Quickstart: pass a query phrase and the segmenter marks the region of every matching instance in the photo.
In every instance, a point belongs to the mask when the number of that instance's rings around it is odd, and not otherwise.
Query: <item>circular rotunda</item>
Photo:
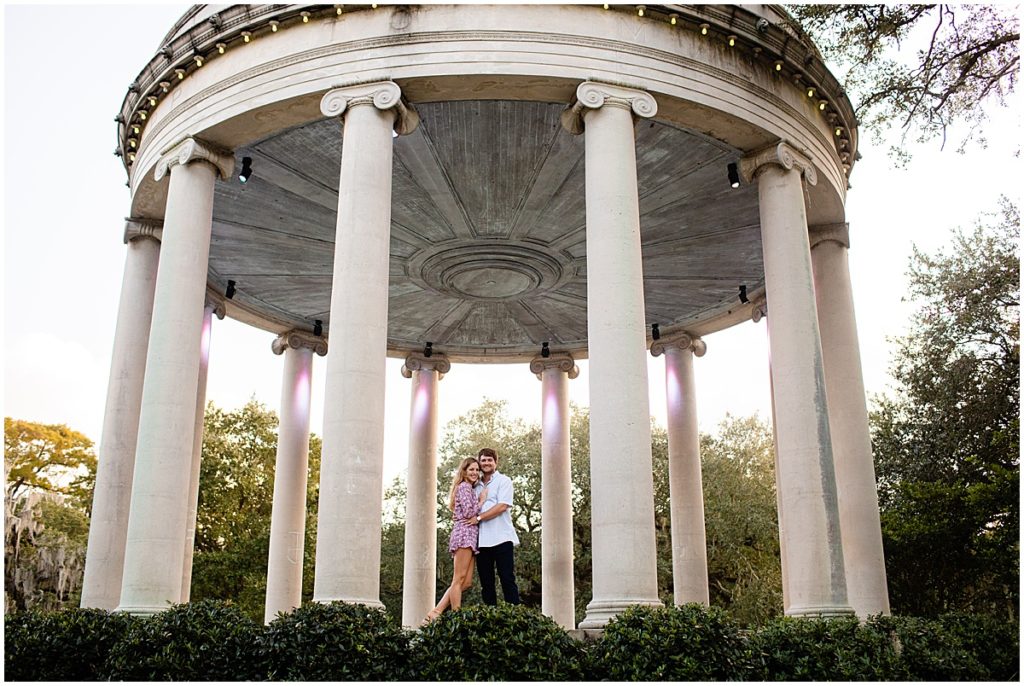
[[[848,269],[844,203],[858,145],[853,107],[814,46],[779,5],[221,5],[193,7],[176,24],[132,84],[116,117],[118,144],[132,194],[125,234],[126,256],[81,604],[146,614],[188,599],[205,392],[206,342],[214,317],[231,317],[277,335],[272,349],[285,360],[268,572],[267,618],[300,603],[309,421],[309,377],[314,354],[326,356],[325,409],[314,598],[378,605],[385,358],[402,357],[413,388],[402,622],[414,626],[434,604],[437,419],[441,377],[456,364],[521,361],[540,377],[543,402],[543,612],[575,629],[567,385],[578,373],[574,360],[589,358],[593,522],[593,594],[582,628],[598,628],[631,604],[658,605],[646,355],[665,356],[675,602],[709,602],[692,359],[705,351],[704,336],[744,321],[766,319],[769,331],[785,610],[793,616],[888,612],[877,503]]]

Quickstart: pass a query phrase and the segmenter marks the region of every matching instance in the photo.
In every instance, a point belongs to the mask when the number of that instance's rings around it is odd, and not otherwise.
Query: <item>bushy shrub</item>
[[[110,651],[105,668],[105,678],[111,680],[140,681],[164,680],[187,681],[213,681],[258,680],[266,678],[266,670],[259,657],[257,639],[263,629],[228,602],[205,600],[194,603],[175,605],[153,616],[136,621]]]
[[[857,618],[851,617],[820,619],[787,617],[774,620],[755,631],[749,638],[748,647],[750,671],[747,678],[754,680],[789,681],[870,681],[901,680],[906,678],[895,644],[887,633],[872,625],[861,625]]]
[[[9,681],[95,681],[101,679],[103,666],[113,645],[119,641],[137,619],[122,613],[113,613],[96,609],[68,609],[54,612],[30,611],[4,616],[4,657],[5,679]]]
[[[610,621],[599,640],[590,647],[589,678],[599,680],[630,681],[704,681],[738,679],[744,677],[744,657],[743,642],[738,627],[723,609],[713,607],[709,608],[697,604],[659,608],[640,606],[631,607]]]
[[[878,632],[886,634],[894,645],[904,672],[904,678],[912,680],[939,681],[986,680],[988,672],[974,655],[966,649],[957,636],[947,631],[939,620],[905,616],[895,617],[876,616],[870,619],[868,625]]]
[[[260,648],[271,680],[332,681],[374,681],[403,680],[407,678],[409,646],[407,636],[393,618],[382,611],[361,605],[334,602],[329,604],[311,603],[281,615],[268,625],[260,641]]]
[[[1020,643],[1019,622],[1014,620],[1003,620],[985,615],[956,613],[939,616],[939,622],[947,633],[959,642],[966,652],[972,656],[986,672],[979,678],[984,680],[1007,681],[1018,681],[1020,677]]]
[[[570,681],[585,678],[582,664],[584,648],[552,620],[536,611],[522,606],[501,605],[496,607],[484,606],[464,606],[460,610],[446,613],[423,628],[412,640],[412,670],[407,678],[411,680],[450,681]]]

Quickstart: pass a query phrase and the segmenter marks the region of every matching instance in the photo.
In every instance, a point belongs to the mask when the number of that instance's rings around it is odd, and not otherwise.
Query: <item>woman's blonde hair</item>
[[[463,459],[455,473],[450,491],[449,504],[450,508],[454,513],[455,507],[455,501],[456,491],[458,487],[462,482],[467,481],[466,475],[466,471],[469,465],[475,463],[479,466],[477,458],[473,457],[468,457]]]

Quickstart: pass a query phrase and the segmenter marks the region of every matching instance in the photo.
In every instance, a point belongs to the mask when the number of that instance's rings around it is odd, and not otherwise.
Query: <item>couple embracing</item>
[[[454,514],[454,526],[450,537],[449,550],[454,559],[453,582],[438,604],[427,616],[425,623],[436,619],[448,606],[455,611],[461,607],[462,593],[471,586],[474,566],[478,568],[482,600],[489,605],[497,605],[495,570],[501,582],[505,602],[518,605],[520,601],[514,573],[514,546],[520,543],[513,526],[510,510],[513,502],[513,487],[511,479],[497,471],[498,455],[492,448],[482,448],[477,456],[463,459],[454,477],[448,503]]]

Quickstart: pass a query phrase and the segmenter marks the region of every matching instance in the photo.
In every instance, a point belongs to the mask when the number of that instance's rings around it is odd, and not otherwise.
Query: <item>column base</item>
[[[628,599],[596,600],[588,604],[586,617],[577,627],[581,630],[603,629],[613,617],[623,612],[630,607],[636,605],[655,607],[665,607],[659,599],[637,598]]]
[[[333,602],[342,602],[348,604],[357,604],[364,605],[373,609],[384,611],[386,607],[377,599],[337,598],[321,598],[314,597],[313,602],[324,604],[329,604]]]
[[[126,613],[134,616],[145,617],[150,617],[170,609],[172,605],[169,603],[163,606],[118,606],[113,612]]]
[[[855,614],[852,607],[844,605],[829,605],[825,606],[810,606],[792,607],[786,610],[785,615],[790,617],[819,618],[827,618],[851,616]]]

